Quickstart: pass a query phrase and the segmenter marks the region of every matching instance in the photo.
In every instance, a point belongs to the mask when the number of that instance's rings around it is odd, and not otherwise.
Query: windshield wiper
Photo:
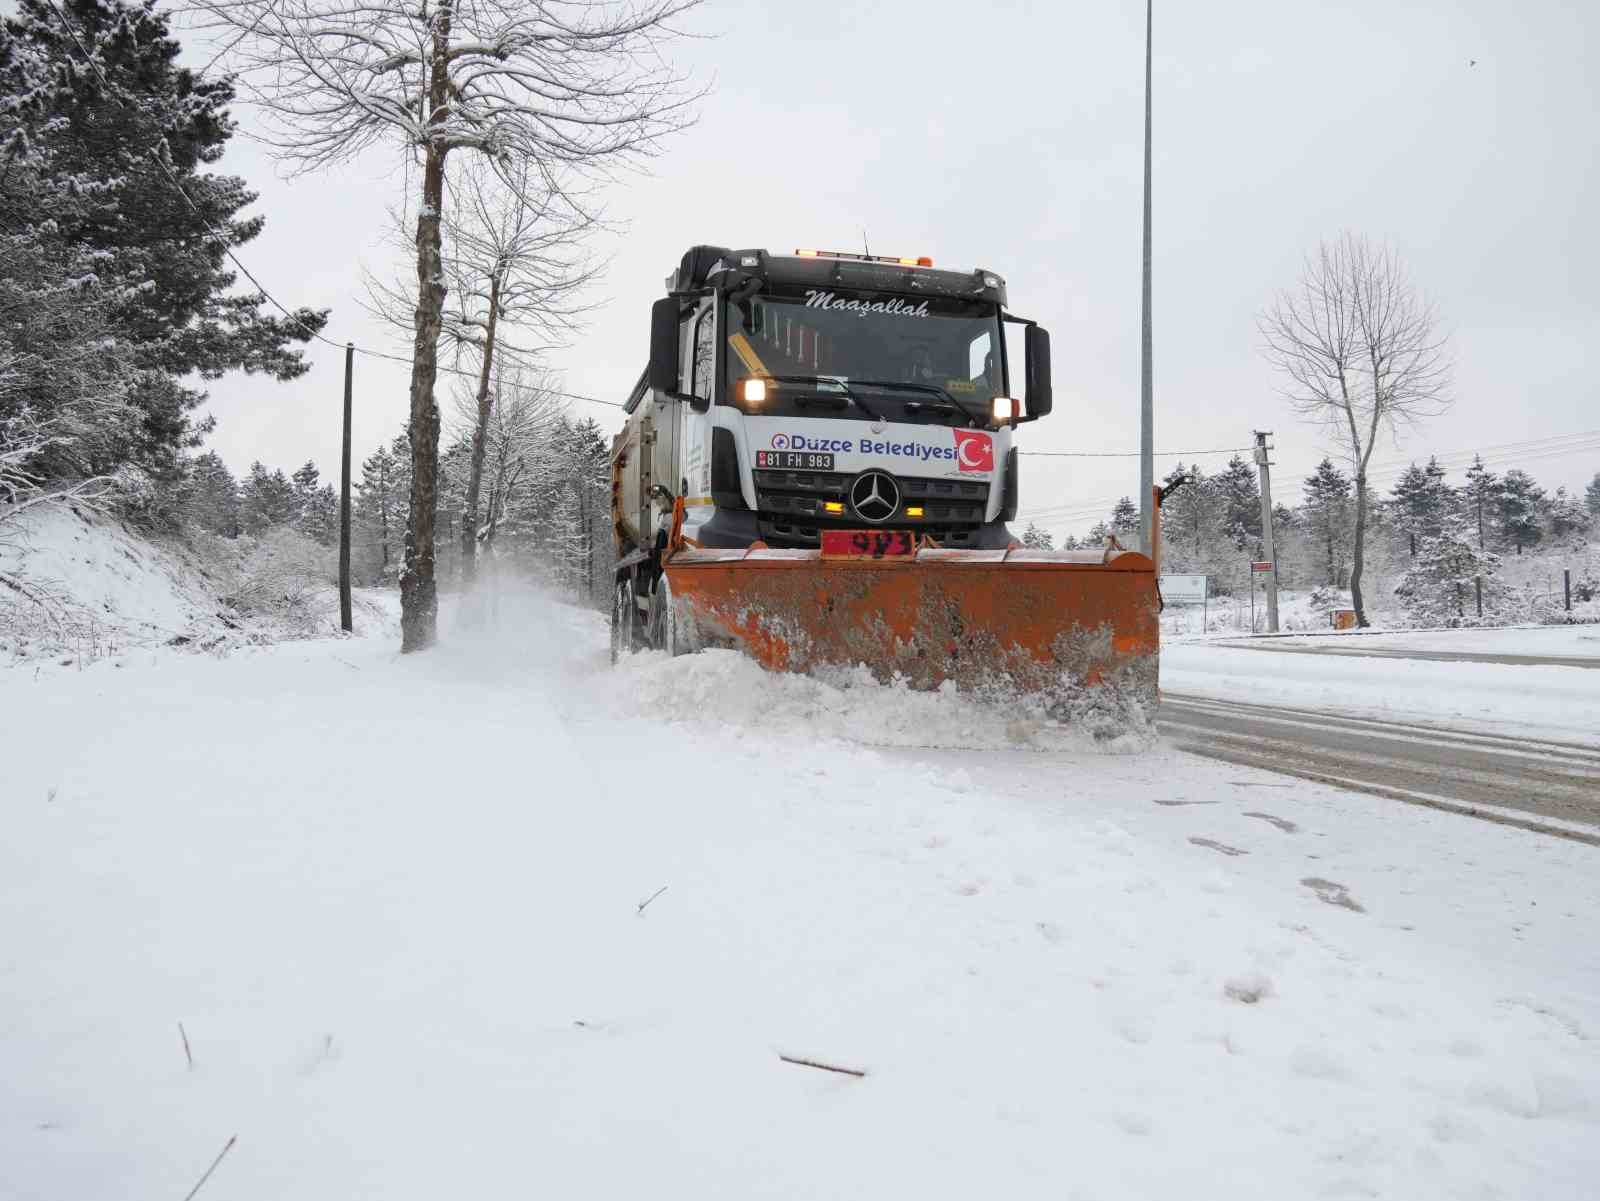
[[[962,413],[976,426],[984,426],[987,422],[986,416],[967,407],[946,390],[940,387],[904,381],[896,381],[861,379],[851,380],[855,385],[919,392],[938,397],[950,410]]]
[[[829,384],[838,389],[840,393],[854,403],[872,420],[882,420],[879,414],[871,408],[847,385],[837,377],[817,375],[772,375],[765,377],[776,382],[822,384]],[[819,388],[819,394],[826,394]]]

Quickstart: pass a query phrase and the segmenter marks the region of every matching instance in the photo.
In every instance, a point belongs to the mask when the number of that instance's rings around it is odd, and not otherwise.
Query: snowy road
[[[1572,656],[1518,653],[1502,653],[1471,649],[1437,649],[1350,645],[1300,645],[1274,639],[1264,639],[1254,642],[1220,641],[1217,645],[1273,653],[1288,653],[1314,655],[1337,655],[1366,658],[1379,658],[1520,666],[1563,666],[1584,669],[1600,669],[1600,656]]]
[[[85,667],[0,670],[0,1195],[18,1201],[183,1197],[231,1136],[238,1138],[200,1198],[366,1197],[759,1198],[1443,1198],[1588,1200],[1600,1161],[1600,849],[1154,746],[1106,754],[1013,714],[852,680],[776,678],[725,652],[606,666],[602,622],[541,601],[505,606],[487,629],[451,629],[428,655],[398,657],[392,635],[251,649],[220,659],[162,649]],[[792,1065],[783,1055],[864,1070],[859,1079]]]
[[[1305,779],[1336,783],[1384,796],[1600,844],[1600,749],[1571,743],[1506,736],[1282,706],[1269,706],[1165,693],[1159,724],[1173,746],[1220,761],[1259,767]]]

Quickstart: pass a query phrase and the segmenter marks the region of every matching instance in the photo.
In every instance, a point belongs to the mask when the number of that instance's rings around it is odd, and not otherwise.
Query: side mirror
[[[655,301],[652,308],[650,351],[648,378],[649,386],[657,392],[675,396],[679,392],[680,372],[680,350],[679,301],[672,296]]]
[[[1052,406],[1050,340],[1048,332],[1039,326],[1028,325],[1025,332],[1025,363],[1026,391],[1025,400],[1028,416],[1034,418],[1043,417],[1051,412]]]

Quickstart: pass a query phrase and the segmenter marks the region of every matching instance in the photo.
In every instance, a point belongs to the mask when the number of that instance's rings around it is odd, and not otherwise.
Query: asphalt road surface
[[[1563,666],[1594,669],[1600,669],[1600,657],[1563,656],[1489,653],[1466,651],[1449,651],[1368,646],[1351,646],[1293,645],[1270,639],[1255,642],[1220,641],[1216,644],[1233,649],[1243,649],[1269,652],[1313,655],[1410,659],[1447,662],[1464,662],[1532,666]]]
[[[1159,719],[1162,732],[1173,746],[1206,757],[1313,780],[1600,845],[1600,748],[1514,736],[1506,736],[1310,710],[1224,701],[1163,692]]]

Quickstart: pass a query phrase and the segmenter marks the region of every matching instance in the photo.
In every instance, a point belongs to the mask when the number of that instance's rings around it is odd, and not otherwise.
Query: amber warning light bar
[[[888,256],[877,256],[844,252],[822,251],[811,249],[797,249],[794,254],[799,257],[809,257],[826,258],[861,262],[886,263],[909,267],[933,267],[932,257],[924,256],[915,258]]]

